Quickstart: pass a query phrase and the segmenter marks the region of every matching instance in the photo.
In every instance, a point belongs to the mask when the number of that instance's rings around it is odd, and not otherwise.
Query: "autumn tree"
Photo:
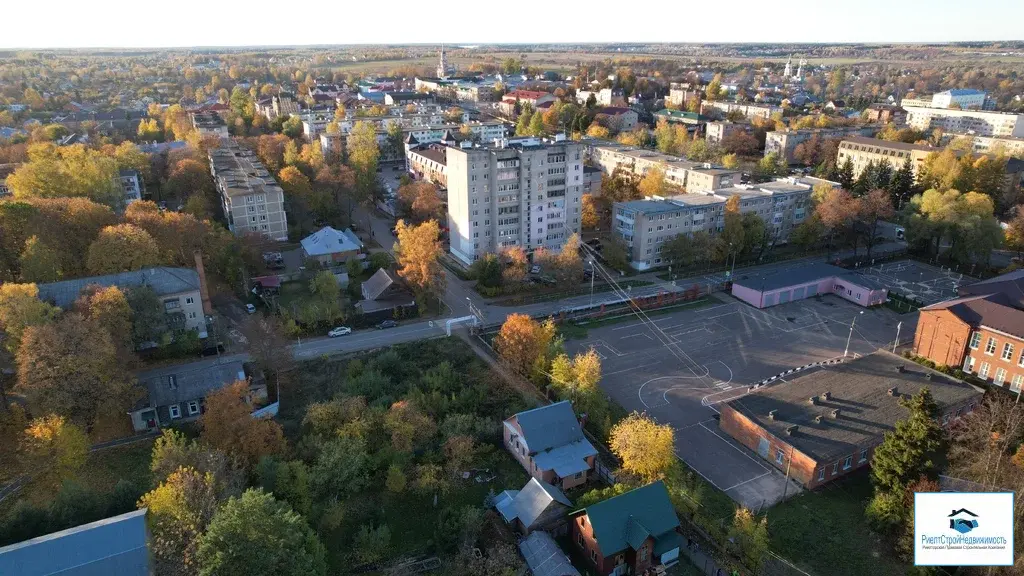
[[[218,499],[213,474],[200,472],[190,467],[181,467],[140,499],[138,507],[148,509],[147,522],[152,535],[151,548],[154,557],[156,573],[162,575],[184,575],[197,573],[199,568],[197,554],[200,537],[210,523],[217,509]]]
[[[1012,219],[1009,221],[1005,230],[1005,244],[1007,248],[1016,251],[1019,257],[1024,250],[1024,212],[1020,204],[1014,208]]]
[[[116,286],[103,287],[96,285],[92,285],[84,289],[75,303],[75,311],[95,321],[109,333],[113,342],[118,346],[123,359],[133,350],[132,339],[132,310],[124,293]]]
[[[551,336],[546,332],[541,324],[527,315],[514,313],[508,315],[494,341],[495,349],[502,361],[506,363],[513,371],[523,376],[529,376],[533,373],[538,359],[543,359],[551,342]]]
[[[414,222],[423,222],[429,220],[439,220],[443,217],[442,203],[435,185],[424,181],[414,181],[399,187],[398,192],[399,212]]]
[[[7,184],[15,198],[37,198],[84,197],[114,208],[123,205],[124,195],[118,176],[118,167],[115,159],[80,144],[63,147],[48,143],[31,145],[29,149],[29,161],[19,166],[7,179]]]
[[[347,166],[336,164],[323,166],[317,173],[314,180],[314,186],[320,190],[339,210],[344,208],[348,216],[348,222],[351,223],[353,218],[355,186],[356,180],[355,172]]]
[[[120,224],[113,226],[109,226],[100,231],[99,237],[89,246],[87,265],[90,272],[95,275],[103,275],[151,267],[159,264],[159,249],[154,239],[147,231],[130,224]]]
[[[580,220],[582,228],[589,229],[596,229],[600,222],[600,216],[596,202],[592,194],[583,194],[581,204],[582,204]]]
[[[674,448],[674,432],[671,426],[658,424],[649,416],[634,412],[612,427],[610,438],[610,448],[622,461],[624,469],[649,481],[666,471],[676,460]]]
[[[13,354],[18,351],[25,331],[31,327],[44,325],[54,320],[59,313],[59,309],[47,303],[41,301],[38,296],[38,287],[34,284],[20,284],[6,283],[0,285],[0,328],[5,332],[4,345],[8,352]]]
[[[605,433],[609,431],[604,429],[605,421],[609,414],[609,405],[606,397],[599,387],[601,375],[601,365],[600,358],[594,348],[576,355],[572,358],[563,353],[556,356],[551,363],[550,374],[550,386],[559,398],[571,400],[577,410],[586,414],[589,420]]]
[[[823,200],[817,204],[815,212],[817,216],[828,235],[828,251],[827,260],[831,259],[834,235],[838,231],[845,231],[857,218],[860,211],[859,201],[844,189],[831,188]]]
[[[867,258],[871,259],[872,248],[877,230],[879,220],[887,220],[895,215],[895,211],[892,205],[889,193],[883,189],[874,189],[862,198],[860,204],[861,209],[859,215],[869,231],[867,242]]]
[[[579,251],[580,239],[578,233],[573,233],[567,239],[558,253],[552,253],[543,250],[534,252],[534,262],[540,265],[544,272],[551,275],[557,283],[564,285],[579,283],[583,277],[584,263]]]
[[[327,571],[324,547],[305,519],[286,505],[259,489],[249,489],[240,497],[231,499],[215,513],[206,531],[200,536],[197,551],[200,576],[238,575],[325,576]]]
[[[255,418],[251,416],[253,408],[247,400],[249,396],[249,383],[243,379],[208,394],[205,403],[206,410],[200,419],[201,438],[211,446],[237,457],[249,467],[255,466],[261,457],[281,453],[286,446],[281,426],[272,420],[264,418]]]
[[[288,347],[289,343],[284,322],[277,316],[250,315],[242,324],[241,331],[249,342],[249,352],[256,367],[266,375],[279,375],[285,373],[294,365],[294,358]]]
[[[377,177],[376,170],[379,162],[380,152],[375,129],[373,124],[366,122],[356,122],[347,139],[347,147],[349,155],[349,164],[355,173],[355,186],[357,197],[361,203],[368,203],[374,198],[377,188]]]
[[[100,406],[113,401],[126,409],[131,399],[132,385],[109,334],[96,320],[71,312],[62,315],[56,322],[30,327],[24,333],[16,357],[18,372],[18,390],[25,394],[31,405],[43,413],[50,413],[66,417],[71,422],[84,427],[91,426]]]
[[[396,226],[398,242],[395,250],[399,267],[398,274],[416,290],[422,293],[440,294],[444,291],[445,275],[439,260],[444,250],[439,240],[440,232],[438,221],[430,220],[415,226],[407,225],[403,220],[399,220]]]
[[[421,445],[433,435],[436,428],[432,420],[414,405],[406,400],[402,400],[393,404],[384,418],[384,425],[391,437],[391,444],[397,451],[410,452]]]
[[[528,268],[528,258],[522,247],[516,246],[504,248],[500,253],[500,259],[504,261],[505,265],[502,271],[502,284],[506,286],[518,286],[525,282],[527,278]]]
[[[758,518],[755,514],[745,507],[738,507],[735,512],[733,523],[728,532],[730,545],[751,569],[759,570],[770,550],[769,546],[770,542],[766,517]]]
[[[33,235],[25,241],[25,246],[19,258],[22,280],[26,282],[37,282],[41,283],[54,282],[60,280],[63,274],[60,253],[40,240],[38,236]]]
[[[659,167],[650,168],[639,183],[639,190],[644,197],[660,196],[664,195],[667,187],[665,181],[665,171]]]
[[[204,475],[208,474],[212,475],[217,499],[221,501],[240,494],[244,488],[246,480],[244,472],[238,468],[237,461],[223,452],[195,440],[189,440],[182,432],[167,428],[155,440],[151,454],[150,467],[154,486],[158,486],[180,468],[191,468]]]
[[[82,430],[61,416],[51,415],[32,420],[24,432],[22,443],[22,451],[24,455],[26,469],[37,471],[44,476],[43,480],[50,486],[55,488],[63,481],[74,477],[84,465],[89,448],[88,438]]]

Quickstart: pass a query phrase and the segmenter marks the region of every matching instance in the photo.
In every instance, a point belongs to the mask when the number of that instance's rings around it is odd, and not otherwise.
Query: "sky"
[[[411,43],[430,44],[593,42],[940,42],[1024,39],[1024,0],[881,0],[785,2],[762,0],[732,0],[709,2],[671,0],[635,4],[612,0],[561,1],[523,4],[484,0],[391,0],[377,3],[363,0],[172,0],[165,2],[130,0],[13,0],[3,9],[6,25],[0,37],[1,48],[156,47]]]

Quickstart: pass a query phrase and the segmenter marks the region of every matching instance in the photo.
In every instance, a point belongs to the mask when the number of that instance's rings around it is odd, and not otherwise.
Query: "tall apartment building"
[[[695,98],[699,99],[703,97],[703,91],[698,88],[687,83],[671,83],[667,101],[677,107],[681,107],[687,103],[691,98]]]
[[[725,203],[733,196],[740,196],[740,213],[755,213],[764,220],[767,229],[776,242],[785,242],[793,228],[803,222],[810,215],[811,207],[809,199],[814,184],[823,180],[787,178],[766,183],[723,188],[710,193],[676,195],[668,198],[655,197],[625,202],[616,202],[613,206],[613,232],[628,247],[630,266],[639,271],[667,265],[668,261],[662,255],[664,244],[680,234],[692,235],[696,231],[704,231],[714,236],[724,229]]]
[[[224,140],[220,148],[210,149],[209,156],[211,169],[230,230],[237,235],[256,233],[280,241],[287,241],[288,231],[282,189],[270,173],[262,164],[255,153],[232,140]]]
[[[448,195],[448,220],[450,231],[450,250],[453,256],[468,265],[483,255],[506,247],[519,246],[530,252],[539,247],[559,249],[569,236],[580,231],[580,214],[583,179],[584,145],[557,137],[553,142],[534,138],[500,140],[494,144],[469,148],[447,147],[446,164]]]
[[[739,182],[740,172],[714,166],[709,163],[699,163],[651,150],[627,146],[616,142],[599,140],[590,140],[588,147],[588,156],[591,164],[599,168],[607,175],[612,175],[616,169],[642,177],[651,169],[657,167],[665,172],[665,182],[691,193],[711,191],[717,188],[725,188]]]
[[[1003,137],[1024,137],[1024,115],[1002,112],[979,110],[966,110],[908,106],[904,104],[907,114],[907,125],[918,130],[927,130],[938,129],[950,133]]]
[[[780,158],[784,157],[787,163],[794,163],[794,151],[798,145],[811,139],[816,135],[822,140],[843,138],[853,136],[873,136],[878,129],[878,126],[848,126],[841,127],[779,131],[774,131],[766,133],[765,150],[765,156],[775,152]]]
[[[878,164],[882,162],[888,163],[894,171],[900,169],[909,158],[916,177],[924,161],[929,154],[941,150],[925,145],[903,143],[864,137],[851,137],[843,140],[839,145],[837,159],[837,166],[842,166],[848,158],[852,162],[854,178],[859,176],[869,163]]]
[[[767,104],[741,103],[726,101],[702,101],[700,113],[706,115],[716,112],[722,116],[726,115],[733,112],[738,112],[749,119],[759,118],[768,119],[774,114],[782,114],[782,107]]]

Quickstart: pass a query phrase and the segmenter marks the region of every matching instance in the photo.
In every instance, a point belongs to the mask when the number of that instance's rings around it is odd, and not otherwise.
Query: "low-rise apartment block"
[[[598,110],[596,119],[610,129],[617,131],[629,131],[636,127],[639,121],[639,116],[636,111],[625,107],[605,107]]]
[[[119,181],[124,193],[124,204],[126,205],[142,199],[145,188],[144,180],[139,172],[133,169],[119,170]]]
[[[708,191],[730,187],[739,181],[740,172],[714,166],[708,163],[699,163],[647,149],[632,147],[615,142],[600,140],[589,140],[588,155],[591,164],[599,168],[607,175],[611,175],[618,169],[642,178],[651,169],[657,167],[664,171],[666,183],[691,193]]]
[[[839,139],[854,136],[873,136],[879,130],[877,126],[850,126],[842,127],[774,131],[766,133],[765,150],[766,156],[774,152],[781,158],[785,158],[787,163],[794,163],[794,151],[798,145],[811,139],[817,135],[820,140]]]
[[[227,138],[229,135],[227,126],[223,119],[215,112],[208,111],[206,112],[194,112],[190,114],[191,123],[197,132],[203,136],[214,136],[220,138]]]
[[[928,130],[939,129],[948,133],[966,134],[1001,137],[1024,137],[1024,115],[1005,112],[978,110],[945,109],[908,106],[903,104],[908,113],[907,124],[917,130]]]
[[[520,246],[529,252],[540,247],[558,250],[569,236],[580,231],[580,215],[583,178],[584,145],[557,136],[553,141],[534,138],[502,139],[493,144],[462,148],[446,147],[446,163],[448,198],[448,222],[450,230],[450,248],[452,255],[467,265],[487,253],[492,253],[506,247]]]
[[[630,257],[630,266],[639,271],[668,265],[668,259],[662,256],[664,244],[681,234],[691,235],[700,230],[715,236],[724,229],[725,203],[733,196],[740,196],[740,213],[753,213],[762,218],[769,233],[777,243],[785,241],[792,229],[807,219],[811,211],[809,198],[814,184],[793,177],[756,185],[742,185],[718,189],[711,193],[692,193],[666,197],[654,197],[625,202],[616,202],[613,206],[613,232],[626,244]]]
[[[705,132],[705,136],[707,144],[712,145],[718,145],[730,134],[738,132],[751,132],[752,126],[748,124],[741,124],[725,121],[707,122]]]
[[[850,160],[853,167],[854,178],[858,177],[869,164],[877,165],[883,162],[887,163],[894,171],[900,169],[909,158],[916,178],[924,161],[930,154],[941,150],[925,145],[904,143],[864,137],[851,137],[843,140],[839,146],[837,158],[837,166],[842,166],[846,160]]]
[[[230,230],[237,235],[258,234],[280,241],[287,241],[288,231],[282,189],[271,174],[262,164],[255,153],[232,140],[225,140],[220,148],[210,149],[209,156],[211,169]]]
[[[577,102],[585,106],[591,95],[594,96],[596,105],[599,106],[626,106],[626,101],[621,92],[616,92],[609,88],[606,88],[594,91],[580,90],[576,94]]]
[[[694,87],[687,83],[671,83],[667,102],[677,107],[683,107],[690,99],[695,98],[699,99],[703,98],[703,94],[699,87]]]
[[[901,100],[901,106],[924,107],[940,109],[952,109],[972,110],[991,109],[994,103],[988,97],[985,91],[970,89],[951,89],[928,96],[909,97]]]
[[[948,135],[947,138],[950,140],[961,138],[968,138],[971,140],[972,148],[976,153],[985,154],[999,154],[1010,156],[1021,157],[1024,153],[1024,138],[969,135],[963,136]]]
[[[408,171],[415,174],[417,178],[433,183],[443,188],[447,188],[447,146],[443,144],[429,144],[423,145],[411,140],[406,141],[406,162]]]
[[[722,116],[737,112],[749,119],[759,118],[764,119],[769,119],[773,115],[782,113],[782,108],[774,105],[749,103],[741,103],[726,101],[702,101],[700,113],[704,115],[716,114]]]
[[[897,105],[880,103],[873,103],[865,111],[865,120],[872,123],[885,124],[891,123],[902,126],[906,123],[907,115],[906,110]]]

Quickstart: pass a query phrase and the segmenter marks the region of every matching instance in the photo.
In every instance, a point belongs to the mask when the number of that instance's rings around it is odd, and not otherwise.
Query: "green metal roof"
[[[666,108],[653,113],[658,116],[666,116],[674,118],[697,120],[701,117],[699,114],[693,112],[669,109]]]
[[[676,548],[681,548],[682,536],[675,531],[664,534],[660,537],[656,539],[654,549],[653,551],[655,556],[659,556]]]
[[[665,485],[660,480],[590,506],[584,509],[602,553],[606,556],[622,551],[629,547],[637,549],[649,535],[659,539],[679,526],[679,521],[676,516]]]

